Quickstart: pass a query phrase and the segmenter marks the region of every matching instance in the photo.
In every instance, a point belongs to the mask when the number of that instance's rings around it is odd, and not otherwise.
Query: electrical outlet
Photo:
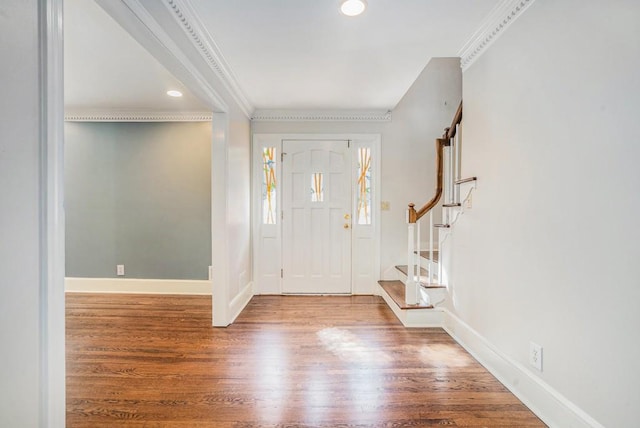
[[[529,362],[531,366],[542,372],[543,347],[533,342],[530,342]]]
[[[125,274],[124,265],[117,265],[117,276],[124,276]]]

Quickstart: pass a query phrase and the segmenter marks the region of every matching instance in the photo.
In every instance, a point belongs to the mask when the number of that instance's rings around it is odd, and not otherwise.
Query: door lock
[[[350,218],[350,214],[345,214],[344,217],[345,220],[349,220]]]

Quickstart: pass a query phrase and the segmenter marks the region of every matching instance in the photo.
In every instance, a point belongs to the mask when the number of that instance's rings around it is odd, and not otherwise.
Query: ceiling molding
[[[392,118],[391,111],[372,111],[350,110],[266,110],[256,110],[251,119],[253,121],[271,121],[275,122],[292,121],[306,121],[323,122],[327,121],[354,122],[390,122]]]
[[[203,75],[184,52],[167,32],[167,26],[161,25],[139,0],[94,0],[101,7],[121,26],[171,73],[179,80],[183,82],[195,96],[214,111],[228,112],[228,105],[211,84],[210,79]],[[164,6],[159,4],[164,11]]]
[[[165,0],[165,4],[172,13],[173,16],[189,39],[209,66],[219,78],[227,90],[231,95],[247,117],[251,117],[254,107],[242,90],[234,74],[229,66],[212,36],[201,22],[193,6],[189,0]]]
[[[461,66],[464,72],[470,67],[472,63],[480,57],[486,50],[499,36],[503,34],[507,27],[515,21],[536,0],[503,0],[495,7],[478,29],[459,51],[458,55],[461,59]]]
[[[71,111],[65,112],[65,121],[80,122],[200,122],[212,120],[212,112],[162,112],[140,111],[93,111]]]

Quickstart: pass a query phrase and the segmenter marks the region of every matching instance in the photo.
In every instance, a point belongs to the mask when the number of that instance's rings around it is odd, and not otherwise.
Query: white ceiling
[[[245,94],[255,107],[262,109],[393,109],[432,57],[454,57],[496,5],[498,0],[370,0],[368,9],[359,17],[348,17],[339,13],[339,0],[190,0],[197,14],[219,47]]]
[[[369,8],[360,17],[347,17],[340,14],[337,0],[182,0],[191,6],[197,18],[214,41],[245,96],[255,109],[393,109],[431,58],[456,56],[501,0],[369,0]],[[186,89],[93,1],[81,0],[65,0],[65,98],[68,109],[103,109],[168,111],[207,110],[196,98],[189,94],[178,100],[168,98],[164,93],[171,88]]]
[[[152,56],[144,49],[102,9],[92,0],[65,0],[64,25],[65,108],[67,112],[108,111],[176,112],[207,111],[206,107],[196,98]],[[180,98],[173,98],[166,95],[166,90],[175,89],[182,91],[184,96]]]

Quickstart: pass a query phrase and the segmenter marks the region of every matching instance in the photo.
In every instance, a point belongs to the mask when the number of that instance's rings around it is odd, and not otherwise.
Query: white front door
[[[282,252],[283,258],[282,287],[283,293],[351,293],[351,177],[350,170],[351,162],[348,141],[305,141],[283,140],[282,185]]]

